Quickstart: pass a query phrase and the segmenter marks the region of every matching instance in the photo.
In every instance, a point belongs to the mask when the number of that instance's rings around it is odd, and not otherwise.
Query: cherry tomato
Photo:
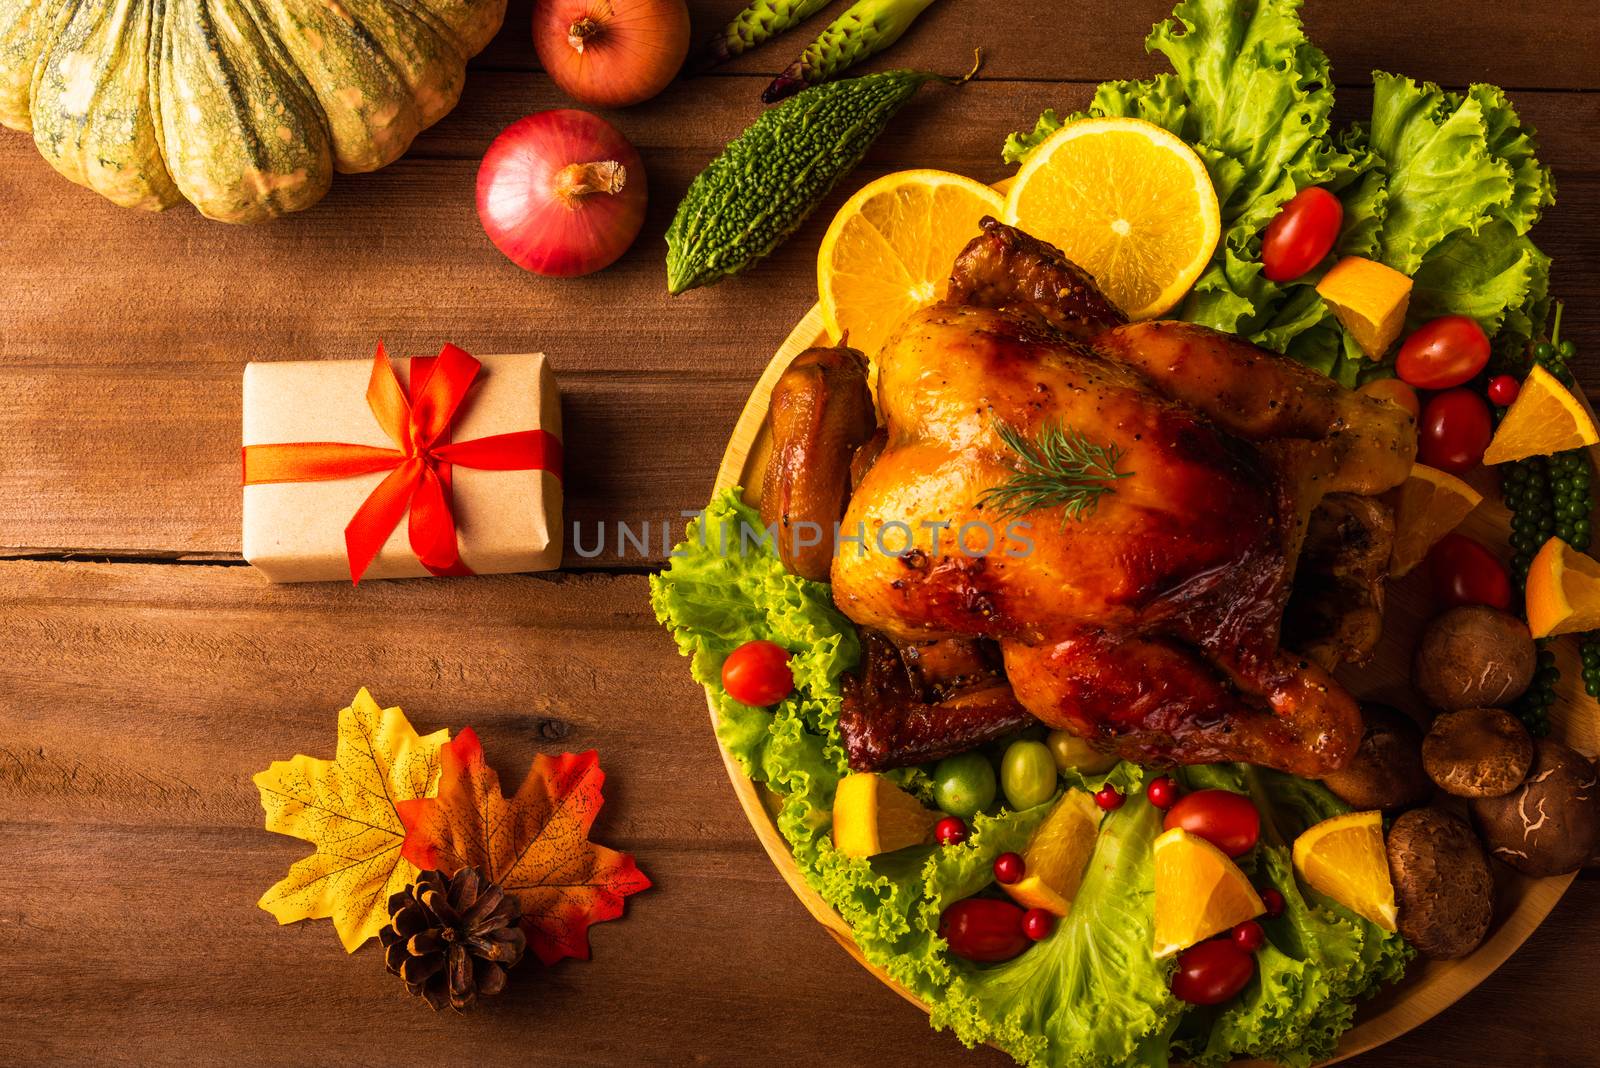
[[[934,801],[941,810],[951,815],[963,818],[970,818],[990,805],[996,797],[997,781],[993,765],[982,752],[970,751],[943,759],[936,766],[934,772]]]
[[[1147,798],[1154,807],[1164,810],[1170,807],[1175,801],[1177,797],[1177,786],[1169,776],[1159,776],[1151,781],[1148,785],[1146,791]]]
[[[724,662],[721,677],[724,690],[738,702],[755,707],[773,706],[793,691],[793,677],[788,664],[788,652],[771,641],[757,640],[744,643],[733,651]]]
[[[1487,404],[1479,395],[1465,388],[1456,388],[1437,394],[1430,399],[1423,409],[1419,427],[1419,443],[1418,458],[1425,464],[1455,474],[1462,474],[1479,465],[1492,436],[1491,419]]]
[[[1487,394],[1490,401],[1498,407],[1507,407],[1514,402],[1520,391],[1520,384],[1516,378],[1507,374],[1503,374],[1494,377],[1487,383]]]
[[[1058,768],[1050,749],[1043,742],[1028,740],[1013,742],[1006,750],[1001,763],[1000,784],[1007,803],[1014,810],[1019,811],[1042,804],[1054,797],[1058,784]]]
[[[942,846],[956,846],[962,844],[968,836],[968,830],[965,823],[960,818],[953,816],[946,816],[938,821],[935,826],[935,840]]]
[[[997,856],[993,863],[993,870],[996,880],[1003,884],[1014,884],[1022,878],[1024,873],[1024,860],[1020,855],[1014,852],[1005,852]]]
[[[1264,945],[1266,940],[1264,930],[1259,923],[1252,920],[1240,923],[1232,929],[1230,936],[1235,945],[1242,950],[1253,953],[1257,951]]]
[[[1286,203],[1265,230],[1262,243],[1261,259],[1265,276],[1273,282],[1287,282],[1304,275],[1324,259],[1333,248],[1343,221],[1343,207],[1338,198],[1321,187],[1311,187],[1300,191]]]
[[[1103,811],[1113,811],[1122,807],[1125,801],[1124,795],[1110,784],[1106,784],[1092,796],[1095,802]]]
[[[1481,544],[1463,535],[1451,533],[1444,536],[1428,553],[1427,564],[1435,595],[1445,607],[1480,604],[1507,611],[1511,600],[1510,582],[1506,569],[1494,555]]]
[[[1406,382],[1421,389],[1440,390],[1462,385],[1481,372],[1490,357],[1490,341],[1475,319],[1462,315],[1447,315],[1427,322],[1409,335],[1402,344],[1396,358],[1396,374]]]
[[[1282,893],[1275,888],[1269,888],[1261,892],[1260,896],[1266,909],[1265,915],[1269,918],[1276,918],[1284,913],[1286,906],[1286,901]]]
[[[1386,378],[1372,381],[1360,387],[1358,393],[1387,401],[1408,411],[1414,419],[1419,418],[1421,410],[1416,391],[1409,385],[1397,378]]]
[[[1024,934],[1033,941],[1040,941],[1049,936],[1055,928],[1055,915],[1043,908],[1036,907],[1030,909],[1024,914],[1022,923]]]
[[[965,959],[980,962],[998,962],[1013,959],[1029,946],[1030,940],[1023,929],[1024,910],[1012,902],[989,898],[966,898],[947,907],[941,915],[939,933],[947,942],[952,953]]]
[[[1255,957],[1227,939],[1218,939],[1200,943],[1182,952],[1177,959],[1177,968],[1172,979],[1171,990],[1176,997],[1191,1004],[1214,1005],[1230,1000],[1246,986],[1255,972]]]
[[[1221,789],[1207,789],[1190,793],[1178,800],[1168,812],[1163,823],[1165,831],[1179,827],[1211,843],[1231,857],[1239,857],[1254,847],[1259,838],[1260,816],[1253,803],[1244,795]]]

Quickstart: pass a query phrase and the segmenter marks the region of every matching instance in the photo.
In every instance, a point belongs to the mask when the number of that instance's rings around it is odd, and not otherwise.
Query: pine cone
[[[400,977],[411,994],[424,997],[436,1012],[447,1002],[459,1013],[473,1009],[479,996],[497,995],[506,985],[506,971],[521,959],[527,942],[520,926],[520,905],[497,885],[482,878],[476,868],[459,869],[451,879],[435,869],[421,873],[416,883],[389,898],[390,924],[379,932],[388,971]]]

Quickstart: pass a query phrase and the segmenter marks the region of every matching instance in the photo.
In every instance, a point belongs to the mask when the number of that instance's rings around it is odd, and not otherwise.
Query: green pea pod
[[[853,169],[893,116],[929,80],[960,84],[972,76],[959,79],[913,70],[895,70],[812,87],[764,113],[721,152],[690,185],[666,234],[668,287],[672,295],[712,283],[739,272],[777,248],[802,223],[841,178]]]
[[[708,69],[726,62],[789,30],[827,5],[830,0],[756,0],[739,13],[704,46],[700,69]]]
[[[826,82],[849,68],[895,43],[933,0],[858,0],[822,32],[816,40],[766,88],[761,99],[772,104],[790,96],[807,86]]]

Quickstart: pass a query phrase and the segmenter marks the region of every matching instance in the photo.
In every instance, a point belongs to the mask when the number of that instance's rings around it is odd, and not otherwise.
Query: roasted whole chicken
[[[842,485],[841,438],[855,453],[853,492],[825,497],[813,518],[843,528],[831,565],[834,601],[865,633],[864,665],[848,683],[841,728],[852,765],[861,770],[922,762],[1013,732],[1035,718],[1144,764],[1246,761],[1316,778],[1341,766],[1360,742],[1363,724],[1355,701],[1329,672],[1339,661],[1362,659],[1377,641],[1392,520],[1375,496],[1403,482],[1412,466],[1417,435],[1410,415],[1231,335],[1180,322],[1127,322],[1085,274],[1050,246],[989,218],[955,264],[946,300],[909,316],[877,356],[880,439],[865,436],[859,400],[833,400],[849,433],[774,434],[791,472],[770,467],[764,495],[783,494],[810,447]],[[1297,595],[1297,568],[1310,531],[1303,595]]]

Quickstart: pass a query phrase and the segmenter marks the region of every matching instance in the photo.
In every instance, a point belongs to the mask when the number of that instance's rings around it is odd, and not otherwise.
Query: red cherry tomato
[[[1286,906],[1286,901],[1282,893],[1275,888],[1269,888],[1261,892],[1260,896],[1266,909],[1265,915],[1269,918],[1276,918],[1284,913]]]
[[[1264,930],[1260,924],[1252,920],[1243,922],[1233,928],[1230,936],[1235,945],[1242,950],[1252,953],[1258,951],[1265,943],[1266,939]]]
[[[1025,936],[1034,941],[1040,941],[1049,936],[1055,928],[1055,915],[1045,909],[1036,907],[1030,909],[1024,914],[1022,923]]]
[[[1013,959],[1029,946],[1030,940],[1023,928],[1024,910],[1012,902],[988,898],[968,898],[949,905],[941,915],[939,935],[946,940],[952,953],[974,962],[998,962]]]
[[[1420,417],[1420,403],[1415,390],[1404,382],[1396,378],[1386,378],[1372,381],[1360,387],[1358,393],[1387,401],[1408,411],[1415,420]]]
[[[1259,838],[1260,816],[1253,803],[1244,795],[1221,789],[1206,789],[1187,794],[1176,802],[1166,815],[1163,824],[1165,831],[1179,827],[1211,843],[1231,857],[1239,857],[1254,847]]]
[[[1154,807],[1164,810],[1170,807],[1175,801],[1177,797],[1177,786],[1169,776],[1159,776],[1149,783],[1146,790],[1147,798]]]
[[[1507,407],[1514,402],[1520,391],[1520,384],[1516,378],[1507,374],[1503,374],[1494,377],[1487,383],[1487,394],[1490,401],[1498,407]]]
[[[1182,952],[1177,959],[1177,968],[1172,979],[1171,990],[1176,997],[1191,1004],[1214,1005],[1230,1000],[1246,986],[1255,972],[1255,957],[1227,939],[1218,939],[1200,943]]]
[[[1428,553],[1427,564],[1435,595],[1444,607],[1479,604],[1507,611],[1511,601],[1510,581],[1506,569],[1494,555],[1481,544],[1463,535],[1451,533],[1444,536]]]
[[[745,643],[733,651],[724,662],[721,675],[724,690],[738,702],[755,707],[773,706],[793,691],[793,677],[788,664],[789,653],[771,641],[756,640]]]
[[[947,816],[938,821],[935,827],[935,839],[941,846],[954,846],[962,844],[967,839],[968,831],[966,825],[959,817]]]
[[[1273,282],[1287,282],[1304,275],[1324,259],[1333,248],[1343,221],[1343,207],[1338,198],[1321,187],[1311,187],[1301,191],[1285,204],[1263,233],[1261,256],[1265,276]]]
[[[1440,390],[1462,385],[1481,372],[1490,357],[1490,341],[1475,319],[1462,315],[1447,315],[1427,322],[1409,335],[1402,344],[1396,357],[1396,374],[1406,382],[1421,389]]]
[[[997,881],[1003,884],[1014,884],[1022,878],[1024,873],[1024,860],[1020,855],[1014,852],[1006,852],[997,856],[993,863],[993,872]]]
[[[1124,795],[1113,786],[1106,784],[1093,795],[1093,800],[1103,811],[1113,811],[1122,807],[1125,801]]]
[[[1479,395],[1465,388],[1456,388],[1433,396],[1423,409],[1419,427],[1418,458],[1425,464],[1455,474],[1462,474],[1479,465],[1492,436],[1491,419],[1487,404]]]

